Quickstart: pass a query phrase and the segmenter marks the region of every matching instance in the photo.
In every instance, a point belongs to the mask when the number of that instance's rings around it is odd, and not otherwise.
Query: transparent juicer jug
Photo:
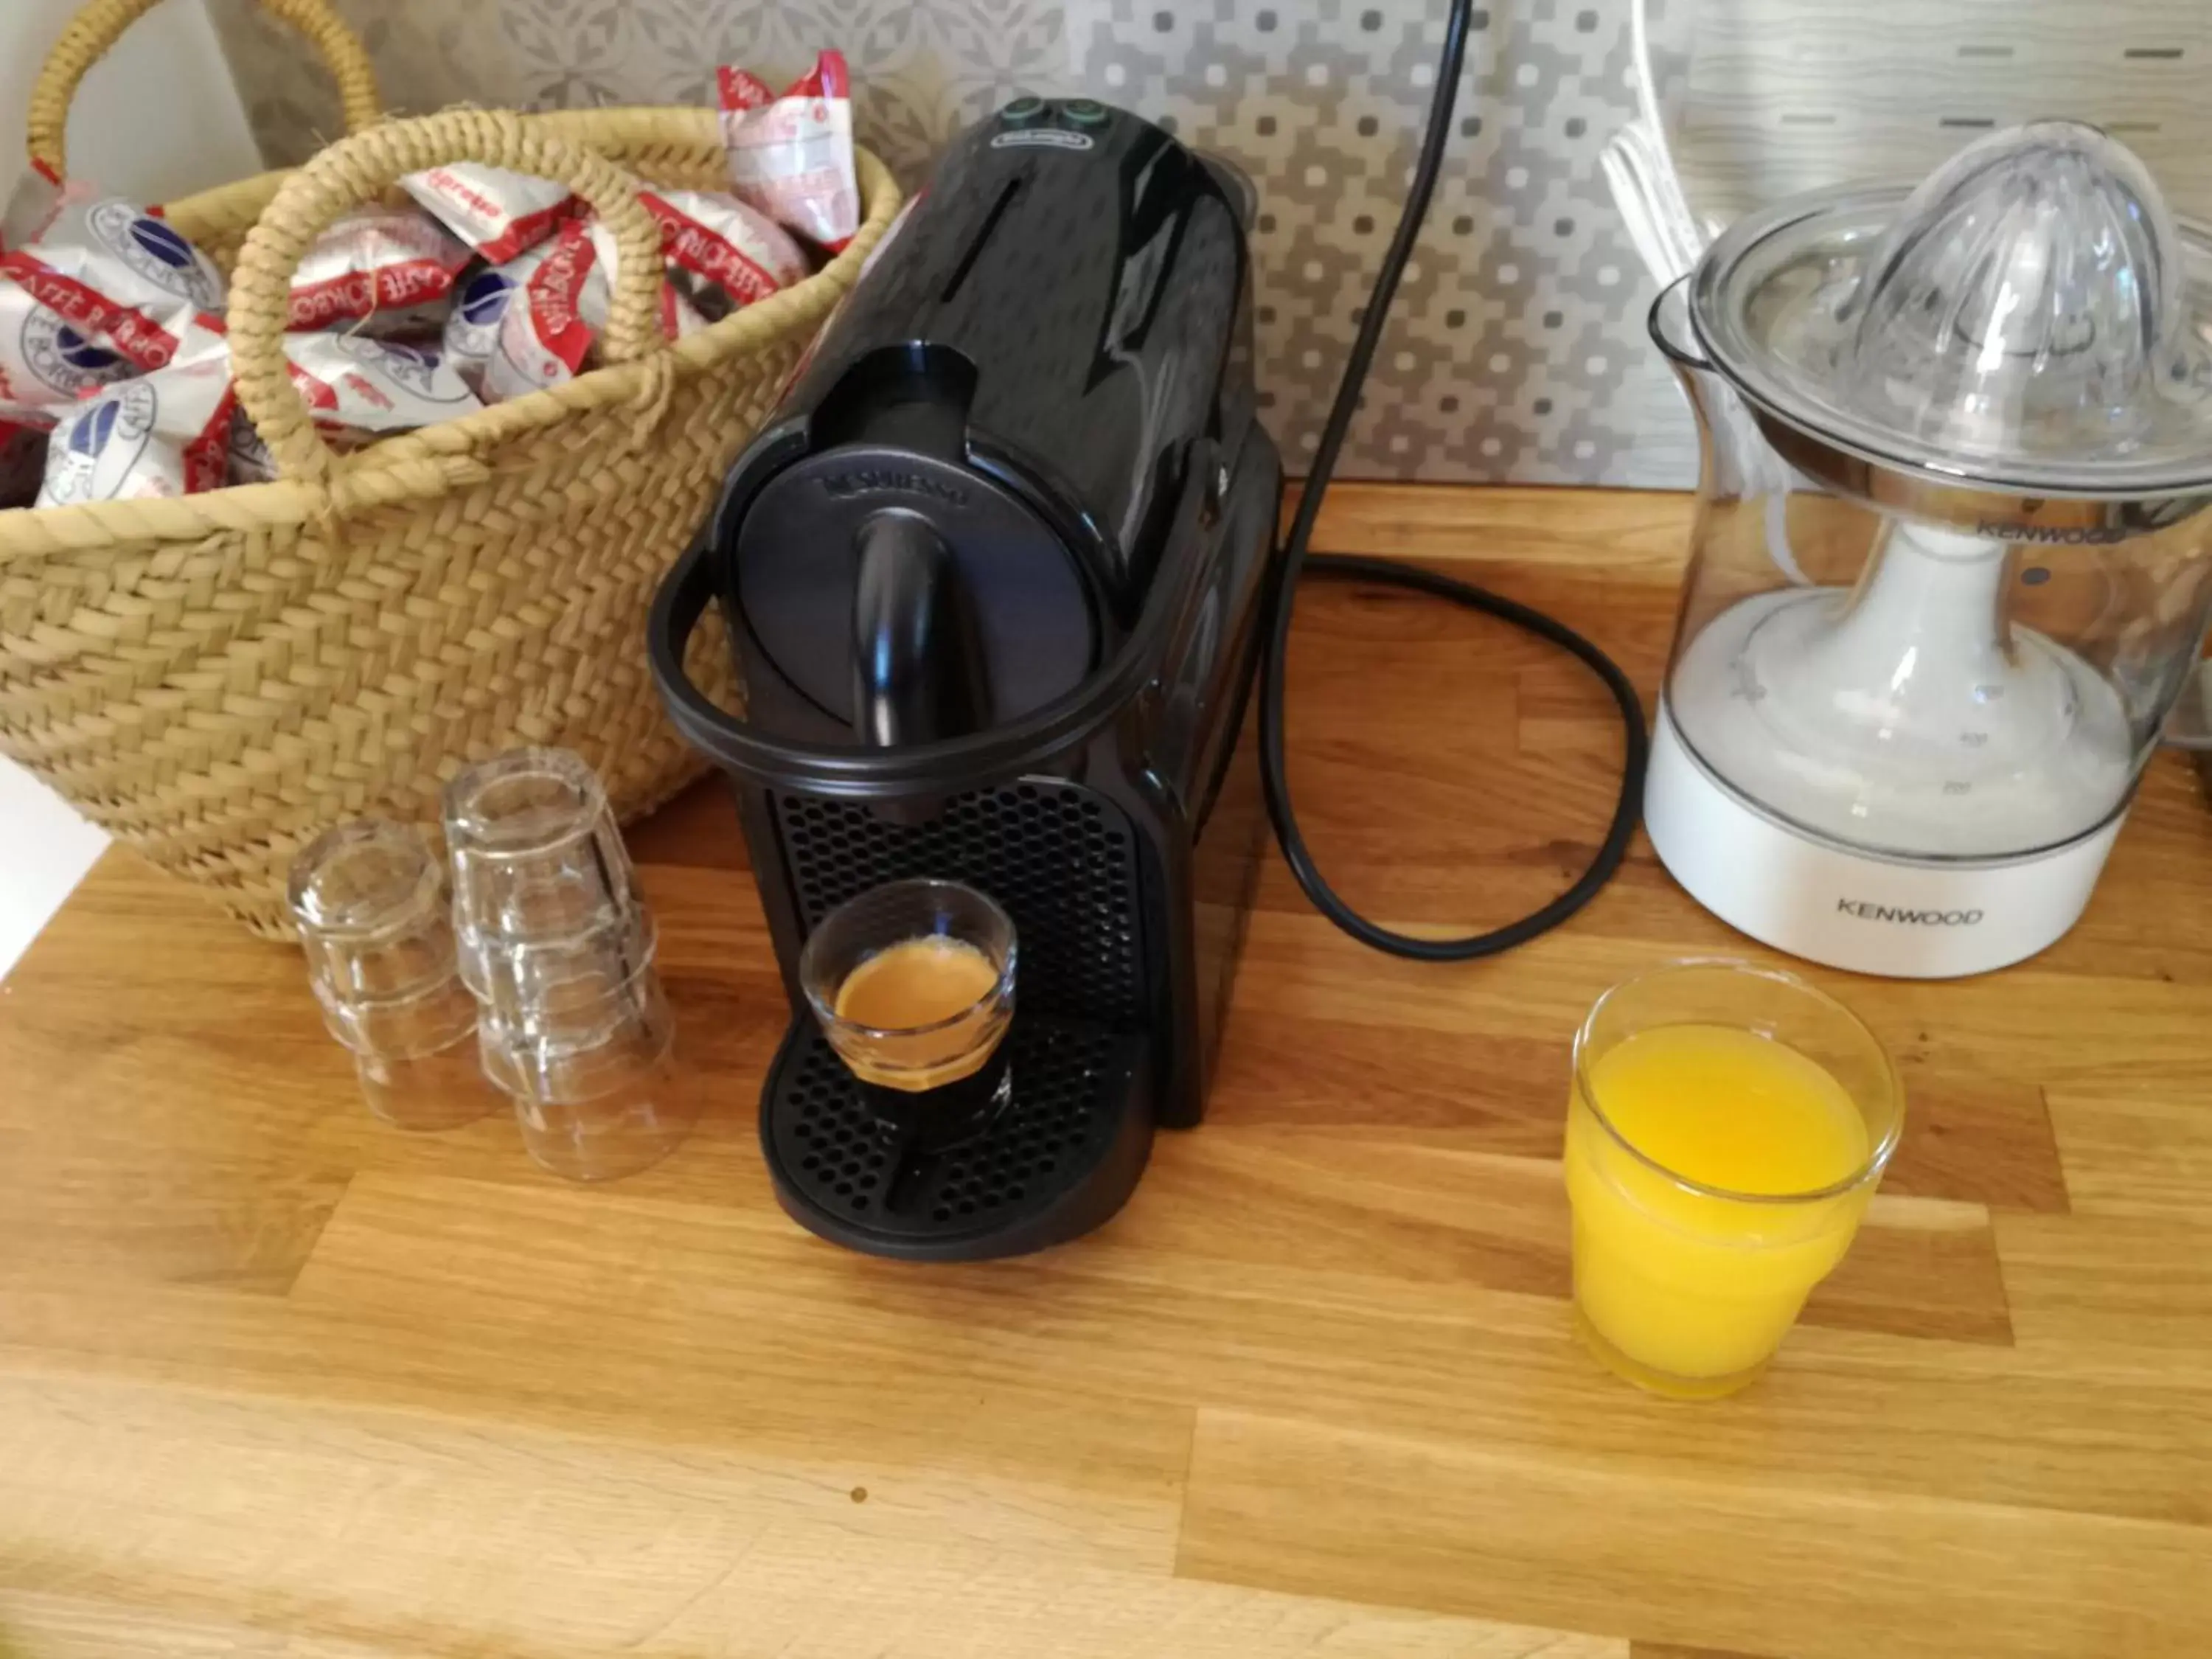
[[[1856,188],[1799,198],[1740,220],[1653,308],[1650,330],[1689,390],[1705,446],[1694,543],[1646,781],[1645,820],[1662,860],[1699,902],[1753,937],[1808,958],[1869,973],[1935,978],[1995,969],[2045,949],[2078,919],[2205,632],[2212,538],[2212,242],[2177,228],[2140,162],[2100,131],[2069,122],[2043,122],[1990,135],[1964,149],[1916,190]]]

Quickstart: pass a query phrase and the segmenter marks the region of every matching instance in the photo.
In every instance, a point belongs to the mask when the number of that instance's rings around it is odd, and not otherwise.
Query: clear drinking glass
[[[464,975],[480,1002],[477,1052],[483,1072],[513,1099],[525,1146],[541,1164],[568,1178],[598,1182],[632,1174],[662,1159],[690,1133],[700,1103],[674,1073],[672,1014],[655,964],[658,939],[599,778],[580,757],[563,750],[524,749],[497,757],[459,775],[446,790],[447,832],[454,866],[453,922]]]
[[[480,943],[471,977],[485,1017],[516,1037],[573,1043],[588,1040],[593,1031],[611,1032],[635,1011],[643,988],[659,989],[653,967],[657,951],[657,927],[649,912],[640,910],[628,917],[592,925],[561,938]]]
[[[331,1036],[354,1053],[360,1085],[372,1113],[403,1129],[443,1129],[481,1117],[500,1103],[476,1063],[476,1004],[459,975],[441,870],[419,830],[383,820],[368,818],[334,828],[307,848],[292,864],[289,892],[313,987]]]
[[[602,1182],[635,1173],[661,1160],[687,1137],[698,1115],[699,1100],[677,1074],[673,1063],[673,1020],[658,976],[648,963],[592,1010],[574,1006],[571,1030],[530,1035],[507,1030],[487,1012],[477,1033],[483,1071],[511,1097],[525,1146],[541,1165],[570,1180]]]
[[[1018,955],[1015,927],[1005,911],[985,894],[955,881],[913,879],[878,885],[836,908],[811,932],[801,953],[799,975],[806,998],[828,1040],[860,1085],[860,1092],[887,1137],[917,1137],[930,1146],[951,1145],[981,1130],[1011,1098],[1012,1080],[1002,1044],[1012,1018]]]
[[[634,872],[602,784],[587,763],[571,750],[522,747],[461,771],[447,786],[442,800],[447,848],[453,871],[453,919],[465,974],[474,989],[483,990],[486,951],[527,941],[563,939],[597,926],[618,926],[643,910]]]
[[[1653,1391],[1684,1398],[1718,1397],[1747,1385],[1765,1367],[1812,1290],[1844,1256],[1902,1132],[1902,1085],[1879,1040],[1842,1005],[1796,975],[1730,960],[1674,963],[1613,988],[1597,1000],[1576,1037],[1564,1172],[1573,1212],[1574,1295],[1577,1323],[1589,1346],[1615,1372]]]

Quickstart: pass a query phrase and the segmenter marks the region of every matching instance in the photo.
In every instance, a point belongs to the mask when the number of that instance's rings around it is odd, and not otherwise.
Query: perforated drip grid
[[[1140,932],[1133,838],[1126,817],[1114,804],[1079,786],[1045,781],[953,797],[936,817],[917,825],[886,822],[861,805],[790,794],[775,795],[775,808],[806,932],[840,903],[884,882],[933,877],[964,882],[988,894],[1010,914],[1019,940],[1019,1006],[1046,1015],[1133,1030],[1144,1024]]]
[[[852,1076],[811,1021],[793,1039],[798,1048],[781,1059],[764,1106],[763,1136],[777,1179],[832,1223],[917,1246],[1022,1224],[1023,1218],[1047,1212],[1096,1171],[1121,1132],[1123,1114],[1147,1109],[1131,1097],[1139,1042],[1097,1029],[1019,1014],[1007,1038],[1010,1103],[979,1134],[960,1144],[928,1151],[913,1132],[893,1129],[868,1109]]]

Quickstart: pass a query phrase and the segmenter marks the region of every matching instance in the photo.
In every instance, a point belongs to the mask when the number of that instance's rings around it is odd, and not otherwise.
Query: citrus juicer
[[[1738,221],[1654,307],[1650,325],[1696,407],[1705,453],[1692,556],[1645,786],[1646,826],[1669,872],[1705,907],[1756,939],[1811,959],[1869,973],[1934,978],[1999,968],[2050,945],[2080,916],[2205,631],[2212,493],[2212,239],[2177,224],[2141,161],[2105,132],[2075,122],[2042,121],[1984,137],[1914,188],[1848,188],[1794,199]]]

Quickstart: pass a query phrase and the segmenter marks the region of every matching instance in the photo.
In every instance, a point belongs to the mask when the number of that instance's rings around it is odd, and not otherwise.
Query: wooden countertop
[[[2202,1656],[2212,1623],[2212,817],[2172,757],[2160,758],[2086,920],[2057,949],[2013,971],[1948,985],[1882,982],[1821,972],[1899,1054],[1911,1095],[1905,1141],[1855,1250],[1759,1385],[1717,1406],[1658,1402],[1601,1373],[1571,1337],[1559,1148],[1569,1032],[1605,985],[1673,954],[1759,951],[1692,906],[1644,849],[1571,926],[1499,961],[1442,969],[1369,955],[1312,914],[1273,863],[1242,972],[1210,1122],[1163,1139],[1128,1210],[1097,1237],[1030,1260],[951,1269],[871,1261],[811,1240],[776,1210],[753,1144],[755,1090],[785,1015],[727,806],[708,789],[635,836],[705,1121],[672,1162],[617,1187],[580,1190],[538,1171],[504,1121],[425,1139],[370,1121],[289,952],[247,940],[188,891],[111,854],[0,992],[0,1654],[566,1659],[570,1656],[866,1656],[1610,1659]],[[1357,902],[1384,917],[1480,924],[1530,908],[1583,862],[1609,807],[1619,741],[1604,695],[1573,664],[1502,628],[1409,597],[1320,586],[1303,599],[1293,679],[1296,787],[1321,860]],[[1328,546],[1442,559],[1586,628],[1650,688],[1664,658],[1687,504],[1664,495],[1346,488],[1324,522]]]

